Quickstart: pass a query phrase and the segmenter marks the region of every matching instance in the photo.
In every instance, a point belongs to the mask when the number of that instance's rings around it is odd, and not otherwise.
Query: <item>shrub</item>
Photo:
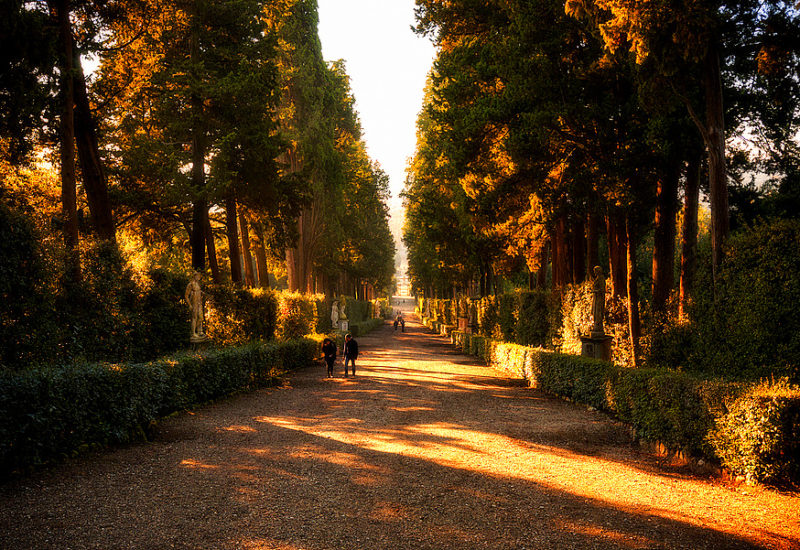
[[[207,294],[206,307],[206,331],[216,346],[240,345],[251,340],[258,339],[268,340],[275,337],[277,321],[278,299],[274,291],[259,289],[246,289],[225,285],[209,285],[203,290]]]
[[[686,373],[649,369],[630,369],[595,359],[563,354],[473,336],[470,351],[491,366],[516,378],[522,378],[546,392],[608,411],[634,428],[639,438],[663,443],[671,448],[719,461],[733,473],[764,482],[800,482],[800,388],[785,381],[751,387],[738,383],[702,380]]]
[[[749,479],[780,483],[800,479],[800,389],[783,383],[773,385],[761,384],[733,403],[729,411],[718,419],[715,428],[709,435],[709,442],[725,466],[735,474],[742,475]]]
[[[716,285],[711,285],[710,273],[701,270],[695,307],[692,311],[697,339],[691,359],[685,366],[704,374],[752,379],[774,375],[800,381],[800,309],[796,308],[800,300],[800,220],[779,220],[758,226],[733,236],[726,247],[726,256],[720,268]]]
[[[549,303],[550,292],[538,290],[540,291],[521,291],[517,293],[517,320],[514,330],[515,342],[522,345],[531,346],[546,346],[551,344],[548,338],[551,331],[550,327],[551,315]]]
[[[503,340],[507,342],[515,342],[515,329],[517,324],[518,314],[518,302],[514,294],[503,294],[498,297],[497,305],[498,317],[498,323]]]
[[[172,412],[244,389],[272,384],[280,372],[311,364],[318,355],[319,343],[311,338],[285,342],[255,342],[240,347],[196,353],[184,353],[146,363],[117,364],[83,363],[59,369],[49,368],[31,369],[16,373],[0,373],[0,474],[70,456],[87,445],[104,445],[129,441],[143,435],[153,421]]]
[[[385,320],[381,318],[376,319],[372,319],[361,322],[353,323],[349,325],[349,331],[353,337],[362,336],[384,325]]]

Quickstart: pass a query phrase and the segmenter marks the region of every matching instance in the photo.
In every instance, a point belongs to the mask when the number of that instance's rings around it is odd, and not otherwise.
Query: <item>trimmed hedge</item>
[[[371,319],[364,321],[349,324],[349,331],[353,337],[357,337],[362,336],[384,325],[385,321],[382,317],[375,319]]]
[[[47,368],[0,373],[0,474],[49,462],[72,455],[89,446],[115,444],[142,438],[152,422],[173,412],[245,389],[272,385],[281,372],[311,364],[319,356],[319,341],[305,338],[286,342],[257,342],[234,348],[180,354],[146,363],[116,364],[92,363],[75,365],[59,369]]]
[[[638,438],[662,443],[673,449],[717,460],[733,474],[768,483],[800,482],[800,388],[782,382],[755,386],[738,383],[702,380],[685,373],[651,369],[630,369],[595,359],[557,353],[456,332],[452,336],[452,341],[490,365],[516,378],[526,379],[532,387],[611,413],[634,428]]]

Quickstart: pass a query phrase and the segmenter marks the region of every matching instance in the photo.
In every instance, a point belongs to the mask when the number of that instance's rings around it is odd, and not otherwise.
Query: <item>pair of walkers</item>
[[[357,341],[348,333],[345,338],[343,353],[344,359],[344,376],[348,377],[348,366],[351,366],[353,377],[356,373],[356,360],[359,354]],[[337,353],[337,347],[335,342],[329,338],[324,338],[322,345],[322,354],[327,366],[327,377],[333,377],[333,368]]]

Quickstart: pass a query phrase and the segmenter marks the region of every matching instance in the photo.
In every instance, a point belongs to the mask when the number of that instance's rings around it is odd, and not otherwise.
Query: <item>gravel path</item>
[[[670,549],[800,548],[800,497],[757,488],[728,486],[669,467],[635,449],[628,431],[602,414],[549,397],[509,380],[453,351],[444,338],[428,335],[420,325],[409,322],[403,334],[388,326],[358,341],[362,350],[357,378],[338,377],[326,380],[321,365],[295,372],[285,387],[238,396],[162,422],[154,441],[91,455],[0,486],[0,549],[280,549],[284,550],[470,548],[511,549],[613,548]]]

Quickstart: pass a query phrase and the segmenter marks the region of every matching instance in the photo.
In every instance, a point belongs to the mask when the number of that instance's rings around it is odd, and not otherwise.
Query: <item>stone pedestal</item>
[[[342,332],[347,332],[349,329],[349,321],[347,320],[339,320],[339,330]]]
[[[607,361],[611,361],[611,344],[613,337],[600,332],[592,332],[587,336],[581,336],[581,355],[585,357],[591,357]]]
[[[469,319],[466,317],[459,317],[458,320],[458,330],[466,333],[469,327]]]

